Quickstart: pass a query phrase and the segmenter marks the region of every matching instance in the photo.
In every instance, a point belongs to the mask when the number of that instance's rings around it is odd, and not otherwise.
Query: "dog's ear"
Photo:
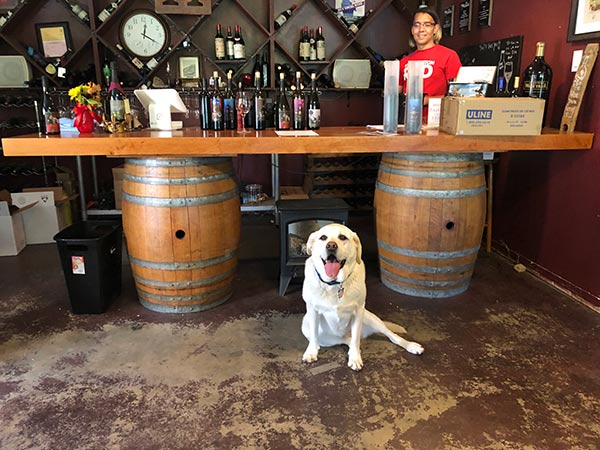
[[[317,235],[318,231],[312,232],[308,239],[306,246],[307,255],[311,256],[313,246],[317,238]]]
[[[353,233],[352,237],[356,250],[356,262],[359,266],[362,262],[362,245],[357,233]]]

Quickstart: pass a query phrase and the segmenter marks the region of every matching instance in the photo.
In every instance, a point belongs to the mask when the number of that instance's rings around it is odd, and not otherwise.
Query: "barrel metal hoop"
[[[138,282],[144,285],[160,288],[195,288],[210,285],[231,277],[235,274],[235,268],[234,268],[216,276],[196,280],[184,281],[164,281],[152,280],[138,276],[134,274],[134,279]]]
[[[228,172],[226,173],[220,173],[199,177],[190,177],[164,178],[132,175],[127,173],[124,174],[124,179],[131,182],[152,185],[190,185],[208,183],[230,179],[233,177],[233,172]]]
[[[445,154],[428,154],[384,153],[384,157],[387,157],[398,160],[424,162],[455,162],[478,161],[483,161],[483,153],[467,153]]]
[[[208,158],[175,158],[171,159],[141,158],[126,158],[125,163],[129,165],[152,167],[183,167],[203,165],[214,165],[226,162],[231,160],[230,158],[220,157],[210,157]]]
[[[377,240],[378,246],[394,253],[412,257],[421,258],[446,259],[456,258],[468,256],[477,253],[481,249],[479,245],[469,248],[457,251],[420,251],[393,246],[380,240]]]
[[[421,171],[398,169],[390,167],[383,162],[380,164],[379,171],[389,173],[396,175],[417,178],[430,178],[451,179],[472,177],[482,175],[484,172],[483,166],[473,170],[457,171]]]
[[[222,193],[198,197],[180,197],[170,198],[150,197],[133,195],[126,192],[122,192],[122,200],[130,203],[144,206],[159,207],[180,207],[199,206],[211,204],[220,203],[238,196],[237,187]]]
[[[454,280],[443,280],[439,281],[427,280],[417,280],[405,277],[400,276],[389,271],[381,268],[381,274],[400,282],[408,283],[413,285],[422,286],[433,288],[441,288],[454,286],[461,285],[469,280],[471,277],[470,273],[462,278]]]
[[[160,262],[148,261],[137,258],[130,255],[129,258],[131,263],[144,268],[158,270],[168,270],[172,271],[201,269],[226,262],[234,258],[237,254],[237,249],[233,251],[217,257],[203,260],[183,262]]]
[[[163,295],[150,293],[142,289],[138,286],[138,292],[148,299],[157,301],[162,302],[191,302],[218,295],[226,294],[232,290],[232,285],[227,285],[211,291],[205,292],[189,295]]]
[[[452,273],[465,271],[469,271],[473,270],[475,263],[473,262],[465,265],[453,267],[453,266],[434,267],[418,266],[405,264],[393,261],[381,255],[379,257],[381,261],[391,266],[396,267],[403,269],[421,273],[438,274],[448,274]]]
[[[162,305],[145,300],[140,294],[139,297],[140,303],[149,310],[161,313],[175,313],[179,314],[186,313],[192,313],[204,311],[213,308],[222,304],[229,300],[233,294],[233,291],[222,297],[205,303],[189,305]]]
[[[462,198],[478,196],[486,191],[486,187],[482,186],[468,189],[450,190],[435,190],[419,189],[401,188],[387,185],[379,180],[376,183],[376,188],[387,193],[409,197],[438,198]]]
[[[465,292],[469,287],[468,283],[465,285],[455,289],[447,290],[423,290],[415,289],[404,286],[399,285],[383,278],[381,280],[384,285],[390,289],[397,292],[408,295],[416,297],[431,298],[442,298],[451,297]]]

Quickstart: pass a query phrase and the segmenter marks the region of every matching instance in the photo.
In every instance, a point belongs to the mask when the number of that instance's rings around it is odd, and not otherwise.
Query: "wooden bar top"
[[[197,128],[187,128],[177,131],[158,131],[144,130],[118,134],[98,133],[84,135],[40,136],[36,134],[1,139],[5,156],[68,156],[103,155],[112,157],[161,156],[209,156],[247,154],[321,154],[383,152],[399,152],[460,153],[522,151],[527,150],[582,150],[592,148],[593,133],[576,132],[564,135],[553,129],[545,129],[539,136],[455,136],[434,130],[426,130],[420,135],[408,135],[400,133],[393,135],[384,135],[363,127],[325,127],[317,130],[318,136],[278,136],[274,130],[252,131],[246,134],[239,134],[234,131],[208,131]]]

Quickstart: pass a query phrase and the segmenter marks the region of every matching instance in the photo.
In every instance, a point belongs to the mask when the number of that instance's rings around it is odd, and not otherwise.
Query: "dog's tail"
[[[406,334],[407,330],[403,327],[399,325],[392,322],[386,321],[384,321],[384,324],[393,332],[399,334]]]

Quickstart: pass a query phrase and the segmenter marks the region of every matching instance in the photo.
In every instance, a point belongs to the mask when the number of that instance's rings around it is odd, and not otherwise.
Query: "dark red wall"
[[[502,155],[495,171],[494,220],[493,236],[499,249],[507,248],[532,262],[533,268],[596,305],[600,305],[600,105],[598,99],[600,91],[600,61],[597,61],[589,82],[576,129],[596,133],[592,151],[515,152]],[[558,129],[573,77],[571,70],[572,51],[585,48],[586,41],[570,43],[567,39],[571,0],[527,0],[502,0],[494,2],[493,21],[491,28],[479,29],[474,19],[471,32],[444,38],[441,43],[457,50],[464,46],[516,35],[524,35],[524,48],[521,72],[534,57],[536,41],[546,41],[546,60],[554,70],[547,125]],[[459,1],[441,1],[442,8],[453,4],[458,12]],[[472,17],[476,17],[476,5]]]

